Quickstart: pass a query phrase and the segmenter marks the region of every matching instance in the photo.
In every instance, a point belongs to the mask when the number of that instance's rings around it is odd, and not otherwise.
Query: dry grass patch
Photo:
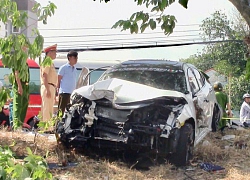
[[[235,135],[235,139],[222,140],[222,135],[219,133],[209,133],[203,141],[196,147],[194,159],[190,167],[180,168],[176,169],[171,165],[167,163],[150,167],[149,170],[138,170],[118,159],[114,160],[105,159],[105,157],[101,158],[95,158],[87,156],[83,153],[80,153],[73,150],[68,152],[68,159],[73,162],[77,162],[78,166],[68,167],[62,167],[49,170],[57,179],[66,180],[88,180],[125,180],[185,180],[183,179],[198,180],[202,179],[207,180],[215,179],[222,180],[235,180],[250,179],[250,151],[248,147],[250,144],[250,130],[239,131],[235,130],[226,130],[226,135]],[[19,132],[7,132],[3,130],[0,132],[1,140],[0,144],[3,146],[8,146],[19,156],[27,156],[26,147],[30,147],[35,154],[43,156],[48,152],[50,153],[46,159],[49,163],[59,163],[56,151],[57,143],[48,139],[48,137],[39,135],[35,138],[33,136]],[[221,166],[226,169],[225,173],[210,173],[203,170],[199,167],[199,163],[206,162]],[[246,149],[236,145],[241,143],[246,144]]]

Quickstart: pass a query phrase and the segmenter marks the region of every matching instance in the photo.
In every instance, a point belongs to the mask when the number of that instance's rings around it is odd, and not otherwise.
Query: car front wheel
[[[169,162],[177,166],[183,166],[187,165],[192,158],[193,157],[194,141],[194,130],[193,126],[189,123],[185,123],[181,129],[180,130],[180,135],[176,150],[176,152],[171,155],[169,159]]]

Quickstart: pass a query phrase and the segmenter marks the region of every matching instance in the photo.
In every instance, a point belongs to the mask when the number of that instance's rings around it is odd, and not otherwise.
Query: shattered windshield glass
[[[134,82],[157,88],[160,89],[167,90],[171,90],[178,91],[184,93],[187,91],[186,81],[185,76],[183,70],[178,70],[162,68],[136,67],[124,67],[122,68],[114,68],[104,73],[100,80],[104,80],[113,78],[117,78]]]

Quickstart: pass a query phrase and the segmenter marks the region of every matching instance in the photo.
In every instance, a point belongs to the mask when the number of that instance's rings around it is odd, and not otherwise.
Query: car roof
[[[31,59],[27,59],[27,63],[29,67],[36,68],[40,68],[40,66],[34,61],[36,60]]]
[[[115,66],[116,67],[129,66],[133,66],[135,67],[139,65],[141,66],[154,67],[162,67],[160,68],[169,67],[174,67],[174,69],[183,69],[183,65],[187,63],[185,63],[177,61],[166,60],[150,59],[139,59],[137,60],[131,60],[125,61],[120,64]]]
[[[37,64],[39,63],[34,62],[36,61],[32,59],[27,59],[27,63],[30,68],[39,68],[41,67]],[[0,65],[2,68],[3,65],[1,59],[0,60]]]

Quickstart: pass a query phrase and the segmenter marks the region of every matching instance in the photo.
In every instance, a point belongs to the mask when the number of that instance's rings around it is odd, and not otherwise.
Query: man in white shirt
[[[244,100],[241,106],[240,113],[240,120],[241,124],[245,126],[245,127],[249,127],[250,125],[250,104],[249,106],[250,102],[250,94],[246,93],[248,94],[244,94],[243,96],[243,100]]]
[[[68,62],[60,67],[58,73],[58,86],[57,84],[59,97],[58,107],[59,113],[58,115],[60,115],[60,111],[61,111],[61,115],[63,115],[67,104],[70,102],[70,96],[73,91],[76,87],[77,71],[76,67],[74,66],[77,62],[78,57],[78,53],[75,51],[71,51],[67,54]]]

